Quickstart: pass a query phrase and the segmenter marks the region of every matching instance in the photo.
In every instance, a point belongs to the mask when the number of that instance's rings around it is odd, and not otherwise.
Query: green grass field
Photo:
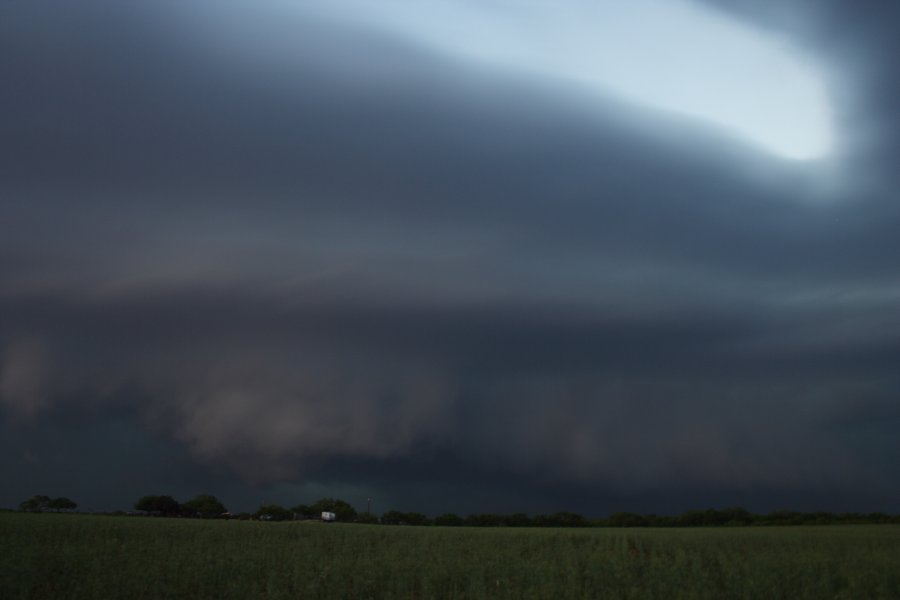
[[[759,599],[900,598],[900,526],[855,526],[772,528],[663,529],[503,529],[372,526],[292,522],[278,523],[7,513],[0,513],[0,598],[107,599],[156,598],[450,598],[736,598]]]

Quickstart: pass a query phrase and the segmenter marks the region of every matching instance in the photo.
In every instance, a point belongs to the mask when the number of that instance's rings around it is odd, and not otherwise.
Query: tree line
[[[532,516],[524,513],[501,514],[497,513],[477,513],[463,516],[448,512],[432,518],[420,512],[387,511],[379,516],[368,512],[358,512],[347,501],[331,498],[323,498],[312,504],[299,504],[290,508],[275,504],[262,504],[255,512],[232,515],[225,510],[221,503],[213,504],[220,513],[230,518],[280,521],[319,519],[324,511],[334,513],[337,521],[349,523],[422,526],[515,527],[692,527],[856,524],[900,524],[900,516],[877,512],[861,513],[802,512],[785,510],[762,514],[754,514],[741,507],[686,511],[678,515],[664,515],[617,512],[606,518],[589,519],[580,514],[566,511]],[[168,496],[160,497],[150,496],[135,505],[136,509],[157,514],[192,516],[215,516],[211,511],[206,513],[197,509],[196,499],[185,504],[187,510],[177,508],[178,504]],[[143,503],[148,498],[165,498],[169,509],[149,508]],[[214,498],[210,496],[198,496],[205,499]]]
[[[299,504],[288,508],[277,504],[263,504],[253,513],[248,512],[232,514],[216,497],[204,494],[182,504],[170,496],[160,495],[144,496],[135,503],[134,508],[142,513],[156,516],[216,518],[231,518],[245,520],[282,521],[295,520],[317,520],[326,512],[334,514],[337,521],[348,523],[394,525],[428,526],[525,527],[586,527],[592,525],[583,515],[570,512],[560,512],[548,515],[530,516],[521,512],[508,515],[487,513],[464,516],[448,513],[431,518],[422,513],[390,510],[380,516],[367,512],[359,512],[349,503],[343,500],[327,497],[310,504]]]
[[[595,521],[595,525],[613,527],[697,527],[720,526],[780,526],[852,524],[900,524],[900,515],[891,515],[879,512],[865,513],[846,512],[842,513],[820,512],[803,512],[787,510],[781,510],[763,514],[754,514],[743,508],[736,507],[723,509],[689,510],[676,516],[622,512],[615,513],[606,519]]]
[[[462,516],[452,513],[446,513],[432,518],[420,512],[405,512],[390,510],[379,516],[368,512],[359,512],[349,503],[341,499],[323,498],[314,503],[286,507],[276,504],[263,504],[254,512],[230,513],[222,502],[210,494],[201,494],[182,504],[169,495],[150,495],[141,497],[134,505],[134,509],[142,514],[154,516],[200,518],[226,518],[246,520],[279,521],[320,519],[323,512],[333,513],[337,521],[347,523],[420,526],[517,527],[689,527],[821,525],[844,524],[900,524],[900,516],[878,512],[858,513],[803,512],[784,510],[763,514],[754,514],[741,507],[686,511],[678,515],[664,515],[617,512],[604,519],[588,519],[580,514],[571,512],[531,515],[523,513],[502,514],[496,513],[479,513]],[[67,498],[51,498],[47,496],[35,496],[19,504],[20,510],[28,512],[71,511],[77,509],[77,503]]]
[[[77,503],[68,498],[64,497],[52,498],[45,495],[35,495],[19,504],[19,509],[26,512],[37,512],[52,511],[57,512],[74,510],[78,507]]]

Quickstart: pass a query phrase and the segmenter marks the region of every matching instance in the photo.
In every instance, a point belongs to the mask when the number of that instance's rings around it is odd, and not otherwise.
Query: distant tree
[[[171,516],[178,515],[181,511],[181,505],[169,495],[151,495],[142,497],[135,503],[134,508],[137,510],[146,512],[154,515]]]
[[[395,510],[384,512],[380,520],[382,524],[389,525],[400,525],[405,523],[406,514]]]
[[[607,522],[608,525],[612,527],[642,527],[647,525],[646,519],[641,515],[635,513],[623,512],[617,512],[610,516]]]
[[[583,515],[576,513],[564,511],[556,514],[555,516],[559,519],[561,527],[585,527],[589,525],[589,523]]]
[[[677,516],[658,515],[651,513],[652,514],[643,515],[642,518],[647,527],[674,527],[677,523]]]
[[[379,523],[378,517],[374,514],[367,512],[362,512],[357,515],[356,520],[357,523],[368,524],[375,524]]]
[[[889,523],[891,519],[890,515],[880,512],[875,512],[867,514],[865,518],[867,523],[882,524]]]
[[[305,519],[309,519],[317,517],[311,506],[304,504],[298,504],[290,509],[297,519],[297,517]]]
[[[348,503],[340,499],[328,498],[322,498],[312,505],[310,508],[314,516],[314,518],[320,516],[322,512],[330,512],[334,513],[338,521],[351,522],[355,520],[358,512]]]
[[[751,523],[753,518],[749,511],[741,507],[728,507],[717,512],[719,517],[717,520],[719,524],[728,525],[747,525]]]
[[[19,507],[21,511],[32,512],[41,512],[47,509],[52,501],[50,497],[43,495],[36,495],[20,503]]]
[[[227,511],[226,507],[214,496],[207,494],[202,494],[183,504],[183,507],[189,514],[199,516],[203,518],[211,518],[220,516]]]
[[[496,527],[505,525],[505,517],[502,515],[490,513],[482,513],[478,514],[470,514],[465,519],[466,526],[483,527]]]
[[[533,518],[532,522],[535,526],[550,527],[587,527],[590,523],[582,515],[575,513],[563,511],[549,515],[538,515]]]
[[[527,527],[532,525],[531,520],[527,514],[521,513],[514,513],[507,516],[505,520],[506,522],[506,526],[513,527]]]
[[[691,527],[704,525],[706,521],[706,517],[704,511],[696,510],[689,510],[682,513],[678,518],[677,522],[679,526],[684,526]]]
[[[48,502],[47,507],[50,509],[56,510],[58,512],[61,510],[73,510],[77,508],[77,503],[65,497],[60,497],[52,500]]]
[[[291,519],[293,513],[287,509],[279,505],[273,504],[260,506],[254,515],[258,519],[262,520],[283,521]]]
[[[404,514],[404,520],[405,524],[415,526],[423,526],[430,525],[430,522],[426,515],[422,513],[414,512],[409,512]]]
[[[26,512],[33,512],[37,511],[39,505],[33,497],[23,501],[19,505],[19,510]]]
[[[439,516],[434,519],[434,525],[439,526],[461,526],[465,524],[465,522],[463,518],[456,514],[450,513],[446,513]]]
[[[779,510],[768,514],[764,519],[764,522],[777,525],[799,525],[803,524],[803,515],[799,512],[787,510]],[[856,519],[851,519],[850,522],[860,522]]]
[[[843,524],[848,524],[861,523],[861,516],[857,513],[849,513],[845,512],[837,515],[836,520]],[[775,517],[780,513],[771,513],[764,518],[764,524],[781,524]]]

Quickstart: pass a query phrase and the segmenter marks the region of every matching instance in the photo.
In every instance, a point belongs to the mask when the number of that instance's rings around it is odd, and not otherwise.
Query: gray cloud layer
[[[865,58],[867,67],[835,91],[842,130],[850,141],[838,167],[793,166],[756,154],[708,127],[469,64],[460,64],[405,42],[308,15],[288,22],[291,42],[275,60],[268,45],[284,41],[264,12],[229,3],[214,18],[202,2],[196,15],[172,2],[125,7],[103,2],[71,4],[0,3],[0,76],[12,86],[0,99],[0,400],[6,427],[54,428],[54,415],[93,415],[117,424],[123,418],[187,450],[191,460],[254,483],[328,481],[332,485],[417,488],[426,507],[440,504],[422,489],[455,490],[462,506],[488,489],[510,504],[509,489],[537,494],[533,507],[567,504],[559,491],[646,499],[662,494],[807,500],[829,490],[873,503],[896,495],[898,360],[900,244],[896,241],[897,88],[892,78],[890,21],[832,3],[804,24],[737,2],[714,3],[770,25],[775,18],[842,73]],[[4,469],[13,474],[36,470],[34,448],[22,440]],[[838,22],[852,23],[831,47]],[[83,468],[86,481],[105,467]]]

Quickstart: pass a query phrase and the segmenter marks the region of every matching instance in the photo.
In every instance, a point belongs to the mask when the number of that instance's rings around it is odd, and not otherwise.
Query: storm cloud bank
[[[185,460],[252,485],[311,482],[419,489],[425,511],[439,504],[420,489],[454,488],[460,498],[478,497],[487,479],[538,498],[527,506],[590,509],[591,493],[636,498],[715,491],[737,501],[763,492],[771,505],[798,499],[814,508],[826,492],[855,496],[861,509],[897,496],[900,329],[900,213],[896,200],[900,93],[892,76],[889,7],[872,3],[871,13],[835,4],[788,14],[763,3],[711,2],[719,16],[775,32],[826,67],[838,149],[830,158],[809,162],[783,161],[703,120],[660,111],[574,84],[450,55],[441,48],[308,3],[6,3],[0,4],[0,77],[11,84],[0,98],[0,396],[4,429],[50,430],[63,414],[130,422],[186,452]],[[12,479],[41,468],[39,444],[13,441],[4,468]],[[78,467],[83,483],[103,477],[100,462]],[[73,430],[67,443],[90,445]]]

